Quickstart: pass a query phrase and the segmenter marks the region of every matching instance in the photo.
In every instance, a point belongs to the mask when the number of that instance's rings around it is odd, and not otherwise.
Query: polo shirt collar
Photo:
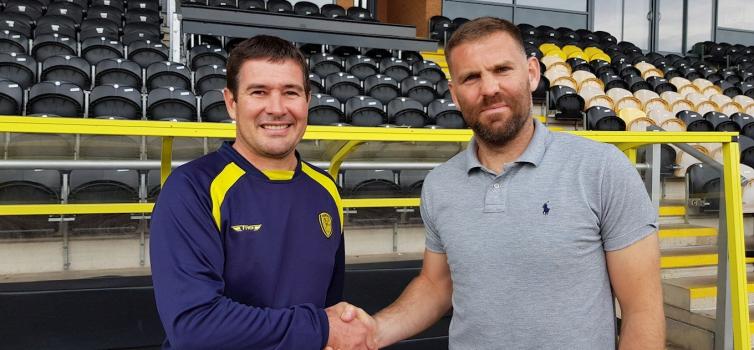
[[[550,143],[551,139],[550,131],[535,118],[532,118],[535,127],[533,136],[525,151],[519,157],[514,163],[528,163],[537,166],[541,163],[548,146]],[[466,154],[466,171],[468,172],[476,168],[484,168],[477,156],[477,144],[476,137],[473,136],[465,152]]]

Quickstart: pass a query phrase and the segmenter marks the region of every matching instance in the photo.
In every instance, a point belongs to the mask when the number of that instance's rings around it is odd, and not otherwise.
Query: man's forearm
[[[664,315],[661,309],[659,311],[655,310],[646,310],[622,314],[622,318],[619,345],[619,350],[632,350],[636,349],[649,350],[657,349],[660,350],[665,348],[665,331],[666,329]]]
[[[423,275],[419,275],[409,285],[395,302],[375,315],[378,325],[378,332],[377,339],[379,347],[384,347],[417,334],[433,324],[449,310],[451,305],[452,285],[449,280],[441,285],[437,285]]]

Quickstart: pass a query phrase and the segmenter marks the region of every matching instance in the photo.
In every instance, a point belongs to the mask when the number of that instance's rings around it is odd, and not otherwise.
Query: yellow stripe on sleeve
[[[221,228],[221,206],[227,193],[229,190],[245,172],[239,166],[232,162],[231,162],[212,180],[210,187],[210,192],[212,203],[212,215],[218,229],[219,231]]]
[[[324,187],[333,198],[336,204],[340,221],[341,232],[343,232],[344,219],[343,212],[342,202],[339,193],[335,184],[331,178],[315,170],[306,164],[302,162],[302,171],[317,182]]]

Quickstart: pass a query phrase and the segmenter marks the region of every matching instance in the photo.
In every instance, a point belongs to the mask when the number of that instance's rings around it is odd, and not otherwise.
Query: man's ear
[[[535,57],[529,57],[527,60],[528,73],[528,77],[530,86],[530,91],[533,92],[536,90],[539,83],[540,77],[540,65],[538,59]]]
[[[449,82],[448,80],[448,88],[450,92],[451,96],[451,99],[456,106],[460,106],[459,105],[457,101],[455,89],[455,85],[451,79]]]
[[[231,119],[236,120],[236,101],[234,95],[227,87],[223,89],[223,95],[226,107],[226,108]]]

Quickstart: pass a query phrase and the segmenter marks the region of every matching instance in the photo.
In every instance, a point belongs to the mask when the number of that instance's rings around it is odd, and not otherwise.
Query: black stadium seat
[[[741,135],[744,135],[750,138],[754,138],[754,117],[748,114],[744,113],[735,113],[730,116],[730,119],[734,121],[738,124],[741,131]]]
[[[428,123],[442,128],[457,129],[466,128],[466,124],[462,114],[452,100],[446,99],[438,99],[429,104],[427,108],[429,121]]]
[[[389,57],[381,60],[380,63],[380,73],[387,75],[391,77],[397,81],[401,81],[411,75],[410,65],[407,61],[393,57]]]
[[[125,24],[136,23],[148,23],[154,25],[161,25],[161,19],[159,13],[154,11],[143,9],[133,9],[128,11],[125,15]]]
[[[6,80],[0,80],[0,115],[21,115],[23,107],[23,90],[20,85],[14,82]]]
[[[556,114],[556,118],[573,119],[581,118],[581,111],[583,110],[585,103],[584,99],[571,87],[560,85],[550,87],[550,107],[561,112]]]
[[[703,116],[698,113],[694,111],[684,110],[680,111],[676,114],[676,118],[680,119],[685,123],[686,127],[686,131],[714,131],[714,125],[709,121],[703,118]]]
[[[53,34],[43,34],[38,36],[34,39],[34,43],[31,50],[32,55],[38,62],[42,62],[48,58],[53,56],[66,55],[77,55],[77,45],[74,38],[62,36],[57,33]]]
[[[110,118],[136,120],[141,119],[142,115],[142,100],[140,91],[133,87],[122,86],[115,84],[98,85],[91,91],[90,95],[89,118]]]
[[[150,91],[147,97],[147,118],[153,120],[197,121],[197,108],[195,95],[188,90],[178,89],[171,87],[159,87]]]
[[[216,65],[205,65],[198,68],[195,72],[195,89],[198,95],[202,95],[211,90],[221,90],[227,86],[227,74],[225,65],[220,66]]]
[[[336,4],[324,4],[326,5],[322,5],[320,13],[325,17],[330,18],[334,18],[345,17],[346,15],[346,10],[342,7]]]
[[[161,41],[161,34],[159,25],[142,22],[134,22],[126,25],[123,30],[123,36],[122,40],[125,46],[137,41],[146,40]]]
[[[76,38],[76,23],[71,19],[69,17],[57,15],[47,15],[40,18],[37,22],[37,24],[34,30],[34,36],[37,37],[43,34],[50,34],[57,33],[67,37]]]
[[[324,93],[325,91],[323,84],[323,79],[317,75],[313,73],[309,73],[308,76],[308,81],[310,89],[310,94],[315,94]]]
[[[142,40],[131,43],[128,47],[128,59],[138,63],[141,67],[145,68],[154,63],[157,62],[167,61],[169,56],[169,49],[159,41]]]
[[[624,120],[618,117],[612,109],[601,106],[592,106],[586,110],[587,126],[587,130],[612,131],[626,131],[626,124]]]
[[[336,98],[343,103],[350,98],[354,96],[360,95],[362,90],[359,79],[353,75],[341,72],[337,72],[329,75],[325,79],[325,86],[328,94]]]
[[[711,111],[704,114],[704,119],[710,122],[714,128],[715,131],[719,131],[740,132],[740,128],[737,122],[732,120],[726,115],[722,113],[715,111]]]
[[[203,94],[201,102],[202,108],[201,116],[203,121],[228,123],[233,121],[229,115],[226,107],[222,90],[209,90]]]
[[[0,183],[0,203],[5,205],[14,204],[58,204],[60,201],[58,194],[53,190],[43,184],[31,181],[21,180],[12,180]],[[48,216],[33,215],[35,216],[4,216],[0,217],[0,227],[2,227],[3,235],[4,239],[21,237],[25,238],[36,237],[40,237],[49,238],[49,235],[55,233],[57,224],[49,222]]]
[[[81,45],[81,56],[87,60],[90,64],[95,65],[99,62],[105,59],[124,58],[124,46],[118,41],[111,40],[104,37],[92,37],[94,38],[89,38],[83,41]]]
[[[360,50],[356,47],[347,45],[333,45],[335,46],[330,46],[329,51],[331,54],[342,57],[346,57],[360,54]]]
[[[678,89],[665,78],[663,78],[656,76],[652,76],[647,78],[647,82],[651,85],[653,91],[654,91],[658,94],[662,94],[663,92],[670,91],[676,92]]]
[[[225,66],[227,59],[227,54],[221,47],[210,45],[198,45],[191,48],[189,55],[189,61],[190,61],[192,70],[196,70],[199,67],[206,65],[212,65]]]
[[[112,84],[118,84],[122,86],[130,86],[141,90],[142,82],[142,72],[141,68],[136,62],[123,59],[106,59],[97,63],[95,67],[95,85]]]
[[[305,1],[298,1],[294,6],[293,12],[299,15],[312,16],[316,16],[320,15],[320,11],[319,7],[315,4],[311,2]]]
[[[400,97],[390,101],[387,105],[387,111],[388,123],[401,126],[422,127],[426,125],[428,121],[427,115],[424,111],[423,105],[419,101],[406,97]]]
[[[436,83],[436,92],[438,96],[444,99],[451,99],[451,94],[449,88],[448,80],[444,79]]]
[[[124,5],[124,0],[91,0],[91,7],[96,6],[111,6],[117,9],[122,12],[123,12],[125,8]]]
[[[373,59],[370,57],[359,55],[352,55],[347,58],[345,64],[345,68],[347,72],[357,77],[361,80],[363,80],[367,77],[376,74],[378,70],[377,66]]]
[[[697,163],[688,167],[686,171],[686,176],[688,180],[688,194],[689,198],[699,198],[703,199],[702,203],[709,203],[701,208],[701,211],[714,211],[719,210],[719,201],[720,195],[719,184],[721,175],[719,171],[709,166],[702,163]]]
[[[80,87],[87,91],[91,85],[91,67],[89,63],[81,57],[75,56],[53,56],[42,62],[41,81],[65,81],[70,82]]]
[[[419,52],[415,51],[411,51],[405,50],[399,52],[400,58],[407,62],[411,65],[416,62],[423,61],[424,59],[422,55]]]
[[[29,94],[29,100],[27,104],[27,115],[52,115],[66,117],[83,117],[84,105],[84,91],[78,86],[69,82],[53,81],[46,81],[35,84],[31,88]]]
[[[138,9],[144,9],[154,11],[159,11],[159,0],[127,0],[127,10]]]
[[[209,0],[209,6],[212,7],[225,8],[229,8],[233,9],[238,8],[235,0]]]
[[[5,29],[0,31],[0,52],[8,53],[12,52],[19,53],[24,53],[28,52],[29,43],[29,39],[25,36],[19,33],[13,32],[9,30]]]
[[[184,64],[173,62],[166,61],[162,62],[157,62],[148,66],[146,70],[146,85],[149,90],[161,87],[172,87],[180,89],[189,90],[191,89],[191,71]]]
[[[309,106],[308,123],[311,125],[331,125],[344,122],[345,121],[343,113],[341,110],[341,103],[335,98],[329,95],[323,94],[312,94]]]
[[[440,41],[441,43],[445,43],[455,29],[456,28],[450,18],[444,16],[438,15],[434,15],[429,20],[429,30],[431,39]]]
[[[0,53],[0,78],[9,80],[18,83],[22,88],[27,89],[36,81],[37,67],[37,62],[29,55],[18,53]]]
[[[346,122],[352,125],[359,126],[378,126],[386,123],[387,119],[383,109],[383,104],[377,99],[367,96],[354,96],[347,100],[345,104],[345,110]]]
[[[0,13],[0,30],[8,30],[22,35],[28,37],[32,37],[32,24],[28,21],[28,17],[24,15],[9,13]]]
[[[424,78],[416,76],[411,76],[401,81],[401,92],[403,96],[412,98],[420,102],[424,107],[436,99],[436,95],[433,82]]]
[[[347,9],[346,12],[346,16],[350,19],[360,21],[372,21],[373,19],[371,13],[367,9],[359,7],[354,6]]]
[[[400,95],[399,83],[391,77],[386,75],[376,74],[366,78],[364,82],[364,88],[365,94],[375,98],[384,104],[386,104]]]
[[[80,40],[85,40],[92,37],[105,37],[111,40],[119,40],[119,25],[107,19],[97,18],[87,18],[81,23]]]
[[[331,74],[339,72],[343,70],[343,66],[341,58],[337,56],[330,54],[322,53],[324,54],[320,54],[312,55],[309,60],[309,64],[311,71],[323,78]]]
[[[240,0],[238,1],[239,9],[246,10],[266,11],[266,7],[264,1],[265,0]]]
[[[445,74],[441,69],[435,62],[427,60],[415,62],[412,66],[413,75],[421,77],[430,80],[433,84],[445,79]]]
[[[84,8],[80,7],[79,5],[72,2],[57,1],[50,3],[47,7],[46,14],[51,15],[58,15],[68,17],[72,19],[76,23],[80,24],[83,20]],[[91,16],[92,11],[93,13],[91,6],[87,11]]]
[[[374,59],[378,62],[379,61],[385,58],[387,58],[392,57],[392,53],[388,50],[383,48],[370,48],[365,50],[367,51],[363,54]]]
[[[34,0],[9,0],[5,5],[3,12],[6,13],[16,13],[24,15],[28,17],[32,22],[35,21],[43,15],[44,9],[45,6],[41,3]]]
[[[123,15],[123,11],[113,6],[99,5],[101,6],[92,6],[88,8],[87,13],[87,19],[93,19],[106,20],[112,22],[117,26],[120,27]]]
[[[293,7],[289,1],[283,0],[267,0],[267,11],[275,13],[293,13]]]

